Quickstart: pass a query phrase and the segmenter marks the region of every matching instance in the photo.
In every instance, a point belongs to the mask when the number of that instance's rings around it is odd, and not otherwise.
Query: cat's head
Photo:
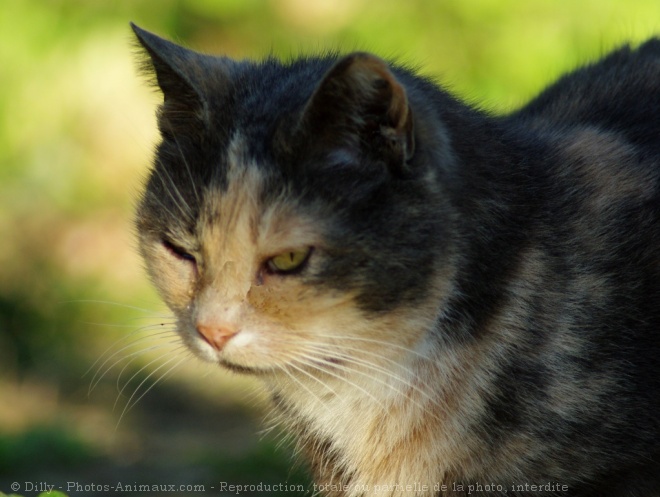
[[[356,360],[361,355],[371,363],[401,355],[418,346],[437,311],[451,275],[451,219],[436,161],[449,161],[444,131],[412,103],[415,78],[368,53],[301,58],[285,64],[271,58],[261,62],[241,61],[198,54],[133,27],[146,54],[147,66],[165,97],[157,116],[162,138],[136,215],[140,246],[152,280],[177,319],[179,332],[188,346],[200,356],[239,371],[266,373],[288,368],[292,371],[315,369],[320,371]]]

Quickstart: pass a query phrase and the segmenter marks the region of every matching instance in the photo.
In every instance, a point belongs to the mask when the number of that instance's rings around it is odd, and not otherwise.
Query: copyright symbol
[[[20,484],[17,482],[15,482],[11,484],[11,489],[12,491],[16,491],[20,490]]]

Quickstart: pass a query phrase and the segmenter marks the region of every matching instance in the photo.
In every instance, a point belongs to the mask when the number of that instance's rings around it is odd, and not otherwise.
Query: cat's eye
[[[286,251],[267,260],[266,265],[267,269],[274,273],[285,274],[292,274],[302,269],[309,258],[312,251],[312,247],[307,247],[302,249]]]
[[[178,258],[184,260],[189,261],[195,263],[196,261],[195,257],[180,247],[165,239],[163,239],[162,242],[163,246],[171,253]]]

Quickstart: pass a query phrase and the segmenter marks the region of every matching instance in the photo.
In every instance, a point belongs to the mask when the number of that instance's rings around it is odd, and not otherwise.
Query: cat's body
[[[141,247],[153,280],[176,317],[183,340],[203,358],[261,377],[273,396],[276,419],[292,430],[312,467],[322,496],[411,496],[458,495],[480,491],[480,495],[660,496],[660,41],[651,41],[636,50],[623,48],[602,61],[568,75],[516,113],[494,118],[466,107],[425,80],[367,54],[307,58],[285,64],[270,59],[260,64],[197,55],[135,28],[166,98],[158,118],[163,140],[137,216]]]

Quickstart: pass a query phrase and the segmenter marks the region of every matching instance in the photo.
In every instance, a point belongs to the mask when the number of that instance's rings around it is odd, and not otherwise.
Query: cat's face
[[[150,275],[165,302],[175,314],[182,339],[197,355],[235,370],[256,373],[330,371],[336,367],[388,367],[388,363],[418,347],[446,289],[450,272],[448,240],[443,237],[451,224],[438,200],[436,180],[426,167],[415,166],[413,125],[405,91],[381,60],[360,53],[340,60],[320,59],[287,66],[271,61],[261,64],[238,63],[196,55],[143,32],[137,33],[150,55],[166,100],[158,117],[163,138],[138,211],[137,223],[141,249]]]
[[[205,192],[193,233],[167,238],[150,235],[142,237],[142,247],[152,278],[168,305],[176,313],[181,334],[189,346],[201,357],[237,368],[265,371],[282,366],[295,358],[303,364],[325,353],[330,357],[342,335],[364,337],[367,319],[355,301],[356,291],[329,288],[320,281],[329,264],[336,264],[333,252],[337,250],[327,238],[329,220],[295,201],[290,192],[268,200],[261,198],[266,179],[254,165],[241,164],[241,155],[230,154],[226,190]]]

